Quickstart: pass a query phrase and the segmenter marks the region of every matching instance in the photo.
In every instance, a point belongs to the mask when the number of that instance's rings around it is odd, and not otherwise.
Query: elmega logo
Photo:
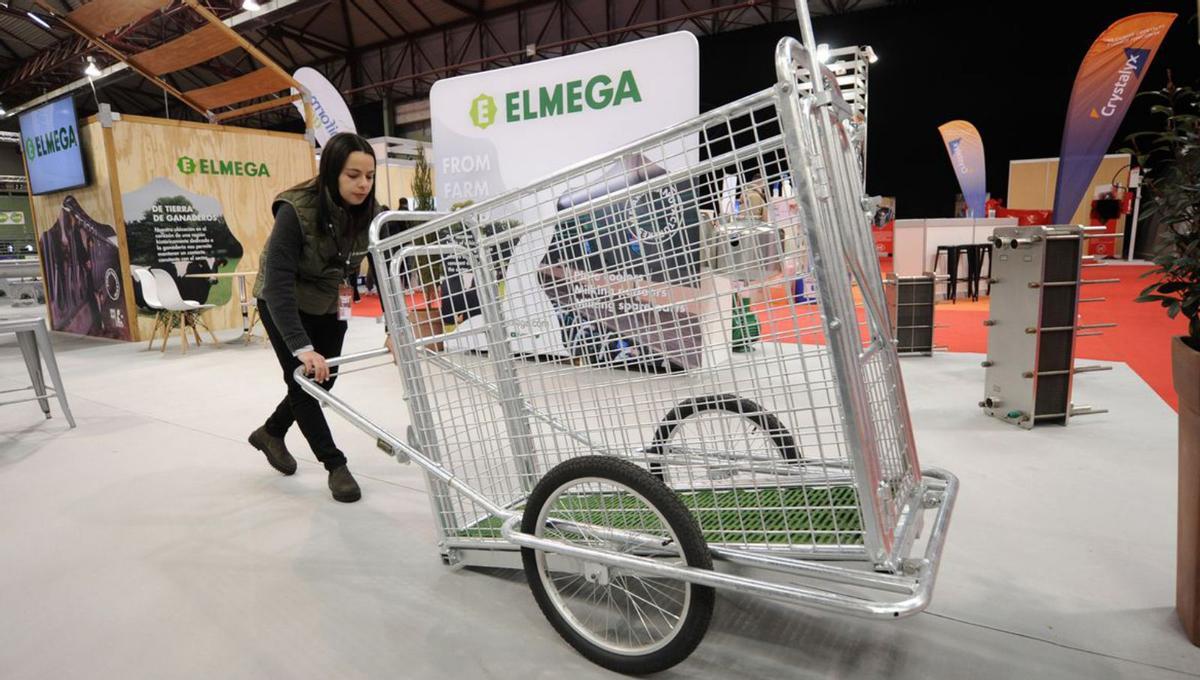
[[[198,174],[209,175],[247,177],[270,177],[268,164],[251,161],[236,161],[218,160],[202,158],[197,160],[187,156],[182,156],[177,159],[176,167],[180,172],[186,175]]]
[[[642,97],[633,70],[626,70],[614,77],[602,73],[585,80],[581,79],[523,90],[518,90],[505,93],[502,98],[504,104],[503,119],[507,124],[578,113],[588,110],[601,110],[618,106],[624,103],[641,103]],[[494,97],[482,93],[471,102],[470,116],[474,126],[484,129],[497,122],[497,105]]]
[[[36,136],[24,138],[25,153],[29,161],[31,161],[78,146],[78,141],[74,127],[65,126]]]
[[[484,94],[480,94],[477,98],[472,101],[470,114],[472,122],[478,128],[485,129],[494,123],[496,118],[497,108],[494,97]]]
[[[1103,117],[1111,117],[1117,114],[1121,102],[1125,100],[1127,90],[1132,94],[1136,89],[1138,80],[1150,58],[1151,52],[1147,49],[1125,48],[1125,61],[1118,73],[1107,102],[1104,106],[1098,109],[1093,108],[1089,117],[1097,120]]]

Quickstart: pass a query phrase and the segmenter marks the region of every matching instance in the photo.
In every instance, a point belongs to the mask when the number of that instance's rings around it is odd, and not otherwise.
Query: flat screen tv
[[[20,114],[20,131],[28,174],[31,194],[44,194],[84,186],[88,183],[74,101],[69,95]]]

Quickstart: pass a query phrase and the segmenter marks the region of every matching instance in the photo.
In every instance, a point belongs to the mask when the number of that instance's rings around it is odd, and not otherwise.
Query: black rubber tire
[[[594,477],[619,483],[639,493],[661,513],[676,536],[688,566],[712,570],[712,560],[698,522],[674,492],[643,469],[627,461],[605,456],[585,456],[568,460],[551,469],[539,482],[528,499],[522,519],[522,533],[536,534],[538,520],[543,506],[555,490],[575,479]],[[691,600],[682,628],[666,646],[651,653],[636,656],[616,654],[592,644],[568,623],[553,604],[541,578],[534,549],[522,547],[522,558],[526,576],[538,606],[560,636],[590,661],[615,672],[632,675],[646,675],[666,670],[686,659],[700,643],[708,628],[714,608],[714,592],[712,588],[690,584]]]
[[[687,417],[707,411],[725,411],[740,415],[768,434],[784,460],[802,460],[799,447],[790,432],[774,414],[753,401],[730,394],[718,394],[698,397],[686,400],[676,405],[661,421],[647,450],[650,455],[662,455],[673,432]],[[662,464],[651,461],[649,465],[650,473],[661,481],[665,481]]]

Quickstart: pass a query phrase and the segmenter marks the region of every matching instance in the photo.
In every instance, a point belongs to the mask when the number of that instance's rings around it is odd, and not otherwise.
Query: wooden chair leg
[[[180,321],[179,326],[181,346],[181,353],[186,355],[188,349],[187,330],[187,320],[185,312],[179,314]]]
[[[155,315],[155,320],[147,349],[148,351],[153,349],[153,343],[157,335],[159,329],[163,321],[163,311],[158,311]]]
[[[175,327],[175,312],[167,312],[167,320],[164,327],[162,346],[160,352],[165,353],[166,347]]]
[[[220,347],[220,344],[203,313],[197,316],[197,321],[202,328],[207,332],[216,347]]]
[[[197,349],[202,343],[201,338],[197,326],[199,314],[195,313],[191,313],[188,315],[189,323],[189,327],[195,340]]]
[[[249,344],[255,339],[254,332],[255,327],[260,324],[257,306],[255,306],[251,309],[248,329],[245,334],[244,343]]]

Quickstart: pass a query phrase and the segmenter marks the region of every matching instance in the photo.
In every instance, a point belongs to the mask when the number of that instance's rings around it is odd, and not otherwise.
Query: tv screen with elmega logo
[[[43,194],[83,186],[88,184],[73,98],[67,96],[21,114],[19,118],[22,142],[28,174],[31,194]]]

